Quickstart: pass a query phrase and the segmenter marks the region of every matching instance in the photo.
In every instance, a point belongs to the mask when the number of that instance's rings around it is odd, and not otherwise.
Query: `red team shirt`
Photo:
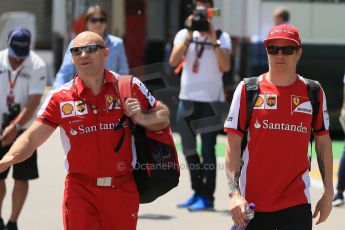
[[[50,126],[55,128],[60,126],[60,133],[65,155],[65,168],[68,173],[81,173],[93,177],[117,176],[126,174],[132,170],[136,160],[135,147],[129,127],[124,128],[125,137],[119,152],[113,152],[122,134],[123,130],[114,131],[114,126],[123,114],[117,91],[113,85],[117,83],[119,75],[117,75],[105,70],[105,77],[101,92],[96,96],[84,85],[79,76],[76,76],[75,83],[70,82],[56,90],[51,91],[48,95],[37,116],[36,120]],[[133,77],[132,90],[144,110],[150,110],[156,106],[156,100],[149,92],[143,83]],[[97,106],[97,115],[94,114],[91,105]]]
[[[252,113],[248,135],[248,143],[243,154],[242,160],[244,161],[240,179],[240,189],[242,194],[248,202],[252,202],[256,204],[256,210],[260,212],[270,212],[279,210],[301,204],[310,203],[310,195],[309,190],[310,186],[309,171],[308,147],[311,129],[313,127],[313,135],[323,135],[329,133],[329,120],[326,103],[325,95],[322,88],[320,88],[320,106],[318,115],[315,124],[312,124],[312,106],[307,93],[306,84],[302,76],[298,76],[295,82],[289,86],[276,86],[272,84],[265,79],[265,74],[259,77],[260,92]],[[231,132],[243,137],[245,133],[246,119],[247,114],[244,83],[242,81],[238,86],[234,94],[228,117],[225,123],[225,132]]]

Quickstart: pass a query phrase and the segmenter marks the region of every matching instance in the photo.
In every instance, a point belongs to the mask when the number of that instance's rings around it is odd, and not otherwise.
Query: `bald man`
[[[80,34],[73,40],[73,44],[70,50],[77,73],[73,80],[62,87],[49,93],[34,122],[30,128],[20,136],[0,162],[0,171],[6,170],[10,165],[18,163],[28,158],[36,148],[46,141],[56,128],[60,127],[61,137],[65,153],[66,178],[63,205],[64,229],[75,230],[108,230],[121,229],[132,230],[136,229],[139,198],[136,185],[132,175],[133,166],[136,160],[132,156],[131,130],[126,126],[116,132],[113,127],[123,114],[121,105],[117,103],[119,96],[116,86],[120,76],[103,68],[109,51],[101,37],[95,33],[87,31]],[[127,99],[124,108],[125,113],[136,123],[150,130],[160,130],[167,127],[169,114],[168,109],[154,98],[137,78],[134,78],[131,86],[135,97]],[[118,152],[114,152],[114,148],[124,134],[122,146]]]

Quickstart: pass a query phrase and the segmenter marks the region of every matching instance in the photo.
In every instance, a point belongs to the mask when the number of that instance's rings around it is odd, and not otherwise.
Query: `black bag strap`
[[[246,93],[246,99],[247,115],[245,131],[247,131],[249,127],[250,122],[253,109],[257,100],[260,88],[259,87],[259,77],[252,77],[248,78],[244,78],[243,80],[245,85]]]
[[[312,113],[312,126],[316,121],[319,111],[320,102],[319,99],[320,87],[320,83],[317,81],[305,78],[304,78],[306,83],[307,91],[309,99],[311,103],[313,112]],[[313,136],[311,133],[310,138],[310,150],[309,159],[310,163],[309,172],[311,169],[311,165],[313,149],[313,145],[312,144],[313,140]]]
[[[313,111],[312,115],[312,119],[313,125],[315,121],[316,123],[317,116],[319,112],[320,101],[319,101],[320,83],[317,81],[312,80],[310,79],[304,78],[307,86],[307,90],[309,99],[311,102]]]
[[[243,79],[245,87],[246,93],[246,101],[247,115],[246,124],[244,132],[245,134],[243,140],[242,138],[241,147],[241,168],[243,164],[242,156],[244,151],[247,144],[247,135],[250,123],[252,112],[255,105],[256,101],[257,100],[260,88],[259,87],[259,77],[252,77],[248,78]]]

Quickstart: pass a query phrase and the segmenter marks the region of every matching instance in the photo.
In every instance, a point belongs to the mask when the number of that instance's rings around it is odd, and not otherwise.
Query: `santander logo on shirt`
[[[110,130],[114,130],[116,123],[100,123],[94,125],[86,126],[82,124],[75,128],[70,127],[70,134],[73,136],[80,134],[85,134],[99,131]],[[127,123],[122,126],[124,127],[128,127]]]
[[[257,120],[256,119],[254,126],[257,129],[261,129],[278,130],[294,132],[301,133],[308,133],[308,128],[305,126],[304,125],[302,121],[299,125],[294,124],[290,124],[281,122],[282,123],[276,122],[271,122],[268,120],[264,120],[260,122]]]

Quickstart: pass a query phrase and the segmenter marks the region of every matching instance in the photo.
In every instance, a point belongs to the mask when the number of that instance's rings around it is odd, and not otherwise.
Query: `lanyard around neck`
[[[9,81],[10,91],[12,93],[14,88],[19,75],[20,75],[20,74],[24,67],[22,66],[18,71],[16,75],[15,76],[14,80],[12,81],[11,75],[11,71],[9,69],[8,72],[8,77]]]
[[[200,59],[203,53],[205,44],[206,44],[206,41],[208,37],[206,36],[204,40],[201,43],[197,42],[195,43],[196,57],[198,59]],[[201,46],[200,48],[198,47]]]

